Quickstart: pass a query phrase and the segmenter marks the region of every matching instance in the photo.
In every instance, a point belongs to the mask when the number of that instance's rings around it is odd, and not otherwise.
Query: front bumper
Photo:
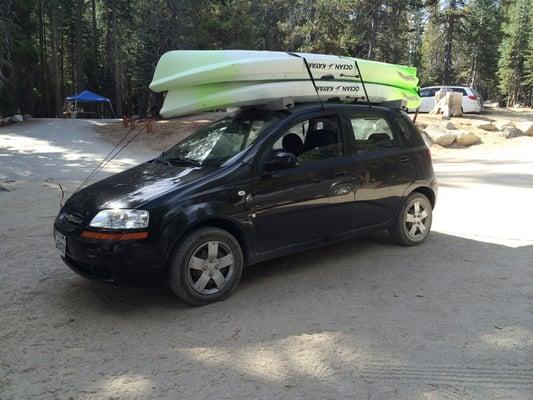
[[[160,247],[160,241],[155,237],[137,240],[106,240],[83,238],[80,233],[86,228],[83,218],[62,210],[54,224],[54,229],[66,236],[66,251],[63,260],[72,270],[86,278],[108,282],[127,283],[151,283],[163,281],[165,275],[165,262],[164,253]]]
[[[85,278],[107,282],[126,283],[154,283],[161,282],[164,278],[164,264],[158,255],[155,248],[141,240],[115,241],[95,240],[85,239],[75,235],[62,233],[66,235],[67,241],[66,254],[63,260],[72,270]]]

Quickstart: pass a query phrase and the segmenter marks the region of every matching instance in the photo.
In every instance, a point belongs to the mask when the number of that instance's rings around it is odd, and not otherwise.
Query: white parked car
[[[434,95],[439,90],[451,91],[460,93],[463,95],[462,102],[463,113],[481,113],[483,106],[483,102],[480,95],[472,87],[456,86],[432,86],[430,87],[425,87],[421,89],[420,93],[422,100],[419,112],[425,113],[429,112],[433,109],[435,104]],[[414,112],[415,110],[408,110]]]

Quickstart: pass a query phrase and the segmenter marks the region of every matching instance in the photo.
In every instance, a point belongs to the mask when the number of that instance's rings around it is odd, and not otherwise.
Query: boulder
[[[514,126],[513,122],[506,120],[500,120],[495,122],[494,121],[494,125],[499,131],[503,131],[506,128],[510,127],[514,127]]]
[[[445,129],[450,130],[455,130],[458,128],[450,121],[448,121],[444,126]]]
[[[11,116],[11,122],[16,122],[14,123],[21,122],[23,121],[23,116],[19,114],[18,114]]]
[[[456,140],[456,144],[460,146],[468,146],[475,145],[481,143],[481,139],[473,133],[472,132],[464,131],[460,131],[457,136]]]
[[[523,132],[524,132],[524,134],[529,136],[533,136],[533,121],[522,121],[524,122],[519,122],[515,123],[516,128],[517,128]]]
[[[474,122],[471,124],[479,129],[482,129],[488,131],[498,131],[498,129],[492,122],[492,121],[483,120],[479,120]]]
[[[504,128],[504,130],[502,132],[502,136],[503,136],[508,139],[526,135],[524,133],[524,132],[517,128],[513,127],[507,127],[509,128]]]
[[[446,130],[442,127],[438,125],[432,124],[426,128],[426,132],[434,143],[438,144],[445,147],[452,145],[456,139],[457,135],[456,133],[450,132]]]
[[[24,114],[23,118],[24,120],[28,120],[32,119],[32,116],[29,114]]]
[[[11,117],[4,117],[2,120],[2,124],[5,125],[7,125],[11,123]]]
[[[433,141],[432,139],[425,130],[420,130],[421,135],[426,146],[430,148],[433,143]]]

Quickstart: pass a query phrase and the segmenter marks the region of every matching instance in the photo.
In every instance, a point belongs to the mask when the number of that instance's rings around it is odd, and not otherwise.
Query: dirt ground
[[[287,399],[532,400],[533,387],[533,137],[522,137],[460,149],[432,149],[440,187],[432,234],[422,246],[408,249],[391,244],[386,234],[378,234],[264,263],[246,269],[239,287],[227,301],[196,309],[181,303],[167,287],[115,287],[89,281],[75,275],[61,261],[53,243],[51,228],[59,207],[59,182],[70,194],[112,146],[103,138],[118,137],[120,128],[98,128],[99,121],[36,120],[0,128],[0,356],[0,399]],[[140,144],[129,147],[104,169],[103,175],[121,170],[154,156],[161,149]],[[515,118],[533,118],[529,113],[511,113]]]

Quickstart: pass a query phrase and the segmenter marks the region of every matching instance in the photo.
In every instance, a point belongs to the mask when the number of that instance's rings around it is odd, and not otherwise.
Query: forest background
[[[3,0],[0,10],[0,115],[19,112],[41,117],[60,116],[64,97],[88,89],[111,99],[119,116],[123,114],[144,116],[160,99],[147,88],[158,60],[165,51],[179,49],[250,49],[311,52],[353,56],[392,63],[411,65],[417,67],[421,86],[437,84],[457,84],[473,86],[486,98],[508,106],[533,104],[533,0],[196,0]]]

